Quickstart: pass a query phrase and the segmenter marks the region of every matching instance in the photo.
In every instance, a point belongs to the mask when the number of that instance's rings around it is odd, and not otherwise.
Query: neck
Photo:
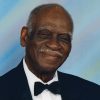
[[[30,63],[33,61],[29,60],[28,59],[26,56],[25,61],[29,70],[36,76],[44,82],[46,83],[47,82],[51,80],[54,76],[55,72],[51,72],[42,70],[39,70],[39,66],[38,68],[37,65],[33,64],[35,63]],[[35,67],[35,66],[36,66],[36,67]]]
[[[37,77],[41,79],[42,81],[46,83],[47,82],[51,80],[52,78],[53,80],[54,74],[55,73],[40,73]],[[40,75],[40,76],[39,77],[39,75]]]

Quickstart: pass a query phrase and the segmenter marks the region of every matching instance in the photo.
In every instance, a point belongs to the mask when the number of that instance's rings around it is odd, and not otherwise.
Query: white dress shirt
[[[40,94],[36,96],[34,96],[34,83],[36,82],[40,82],[44,84],[49,84],[55,81],[58,81],[58,76],[57,71],[55,74],[53,78],[53,79],[46,83],[45,83],[31,72],[28,68],[26,64],[25,59],[23,59],[23,65],[24,69],[27,79],[29,86],[29,87],[32,97],[33,100],[62,100],[61,97],[61,95],[59,94],[54,94],[48,90],[47,89],[45,90]]]

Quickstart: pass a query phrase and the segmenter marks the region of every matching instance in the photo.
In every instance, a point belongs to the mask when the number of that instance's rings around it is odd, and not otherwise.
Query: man
[[[100,100],[100,86],[88,81],[72,75],[62,73],[58,71],[57,70],[67,58],[68,57],[71,50],[71,42],[73,30],[73,23],[72,19],[70,15],[64,8],[57,4],[45,4],[47,5],[42,5],[34,9],[31,13],[28,21],[27,26],[24,26],[21,31],[21,45],[26,48],[25,51],[26,52],[25,57],[24,57],[22,62],[17,67],[6,74],[0,78],[0,100]]]

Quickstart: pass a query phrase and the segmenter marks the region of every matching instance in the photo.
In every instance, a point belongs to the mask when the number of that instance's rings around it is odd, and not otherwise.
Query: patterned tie
[[[56,94],[60,94],[60,85],[58,81],[56,81],[52,83],[48,85],[49,84],[43,84],[39,82],[35,82],[34,93],[35,97],[36,96],[41,93],[43,92],[43,90],[47,89],[53,93]]]

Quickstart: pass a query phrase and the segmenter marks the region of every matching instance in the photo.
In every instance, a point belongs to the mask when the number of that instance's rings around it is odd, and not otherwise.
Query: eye
[[[71,41],[71,36],[68,34],[62,34],[64,35],[59,35],[59,38],[58,39],[63,42],[66,43],[70,43]]]
[[[40,39],[49,39],[50,37],[50,31],[49,31],[46,29],[42,30],[41,30],[37,32],[37,38]]]

